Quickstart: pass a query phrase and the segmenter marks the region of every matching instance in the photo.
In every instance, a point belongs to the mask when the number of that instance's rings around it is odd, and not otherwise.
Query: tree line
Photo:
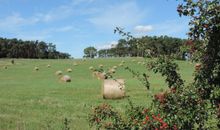
[[[175,57],[179,59],[182,59],[184,55],[183,49],[181,49],[185,44],[187,40],[185,39],[176,38],[167,36],[158,36],[160,37],[154,36],[143,36],[145,37],[130,39],[131,40],[123,39],[118,40],[118,44],[112,47],[112,48],[97,50],[96,48],[92,47],[88,47],[84,49],[84,52],[85,56],[83,57],[88,57],[92,58],[96,56],[101,57],[147,57],[149,56],[156,57],[160,55],[170,55]]]
[[[33,41],[22,41],[24,40],[13,38],[15,39],[0,38],[0,58],[31,58],[50,59],[63,59],[70,58],[70,54],[57,51],[56,49],[56,45],[55,45],[52,43],[46,43],[43,41],[37,41],[39,40]]]

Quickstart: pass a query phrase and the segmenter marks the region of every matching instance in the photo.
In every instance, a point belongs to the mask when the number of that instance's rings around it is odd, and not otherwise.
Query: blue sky
[[[117,43],[117,40],[121,38],[118,34],[114,34],[113,31],[116,26],[125,28],[125,30],[131,32],[134,36],[138,37],[146,35],[155,36],[166,35],[176,37],[187,38],[186,34],[188,30],[188,19],[184,17],[180,18],[175,10],[179,2],[175,0],[0,0],[0,37],[13,38],[17,38],[25,40],[42,40],[49,43],[50,42],[56,44],[57,50],[69,53],[75,58],[79,58],[83,56],[83,49],[89,46],[94,46],[99,49],[108,47],[111,43]]]

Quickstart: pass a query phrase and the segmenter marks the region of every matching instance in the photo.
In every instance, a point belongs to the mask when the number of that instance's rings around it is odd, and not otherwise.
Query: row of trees
[[[165,36],[159,36],[161,37],[153,36],[154,37],[149,36],[145,36],[141,38],[136,38],[128,40],[125,39],[121,39],[119,40],[117,45],[111,48],[107,49],[102,49],[98,51],[93,47],[89,47],[84,50],[85,56],[86,57],[94,58],[97,54],[99,58],[100,57],[135,57],[139,56],[140,57],[151,56],[156,57],[160,55],[174,55],[179,58],[182,58],[184,53],[181,49],[182,46],[186,44],[183,43],[186,43],[186,40],[178,38],[176,38]]]
[[[32,58],[51,59],[59,59],[70,58],[70,54],[57,51],[56,49],[56,45],[55,45],[51,43],[46,43],[42,41],[25,41],[18,39],[20,40],[13,38],[15,39],[12,39],[0,38],[0,58]]]

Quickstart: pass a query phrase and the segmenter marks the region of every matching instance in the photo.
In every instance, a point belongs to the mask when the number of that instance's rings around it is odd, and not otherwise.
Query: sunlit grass
[[[150,76],[151,92],[155,93],[166,89],[166,85],[163,78],[158,74],[156,75],[151,72],[148,72],[145,66],[137,62],[146,60],[142,58],[108,58],[110,59],[80,60],[28,60],[22,59],[16,60],[14,65],[11,64],[10,59],[1,59],[0,62],[0,129],[4,130],[13,129],[25,129],[30,130],[37,129],[35,130],[44,129],[62,129],[64,120],[66,117],[70,122],[69,124],[72,129],[90,129],[87,120],[88,113],[91,111],[91,107],[103,103],[108,103],[112,105],[117,109],[121,111],[128,105],[127,99],[115,100],[106,100],[102,99],[101,90],[102,81],[98,80],[92,76],[92,73],[89,66],[98,67],[101,63],[106,69],[120,64],[123,59],[125,61],[124,65],[132,68],[137,71],[146,72]],[[115,77],[120,78],[124,78],[126,82],[126,93],[134,103],[138,105],[149,105],[151,96],[148,90],[143,87],[139,81],[133,78],[131,74],[123,69],[123,67],[118,67],[116,71]],[[182,78],[190,82],[192,81],[193,65],[188,62],[182,61],[176,61],[180,66],[180,71]],[[54,73],[59,70],[68,75],[72,78],[72,82],[68,83],[60,82],[58,76]],[[72,69],[71,74],[66,71],[68,68]],[[37,71],[33,70],[36,66],[40,69]],[[7,65],[7,69],[3,68]],[[48,68],[48,64],[51,66]]]

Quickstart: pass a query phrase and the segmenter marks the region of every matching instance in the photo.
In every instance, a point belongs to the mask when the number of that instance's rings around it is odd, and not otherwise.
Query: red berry
[[[146,115],[145,119],[148,121],[149,119],[150,118]]]

